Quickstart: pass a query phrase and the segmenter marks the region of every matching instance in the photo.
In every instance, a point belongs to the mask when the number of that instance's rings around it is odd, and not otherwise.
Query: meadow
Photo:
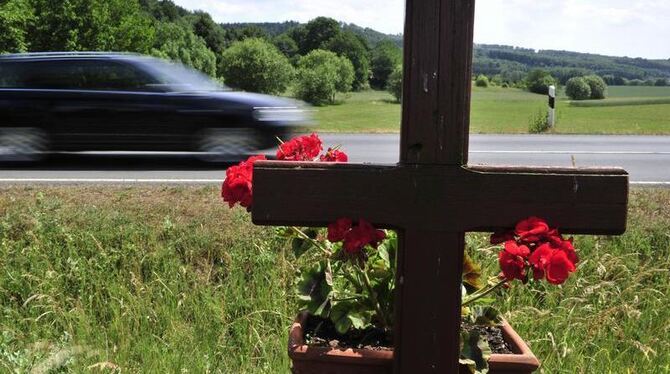
[[[557,102],[557,113],[558,123],[551,133],[574,134],[670,134],[670,87],[613,86],[608,88],[608,99],[602,100],[572,102],[562,95]],[[396,103],[391,95],[383,91],[364,91],[341,95],[339,104],[313,108],[319,131],[326,132],[398,132],[400,124],[400,105]],[[546,112],[547,100],[546,96],[533,94],[519,89],[495,87],[484,88],[474,87],[472,96],[471,113],[471,133],[527,133],[530,119],[539,112]]]
[[[273,229],[254,226],[243,209],[230,210],[221,203],[216,187],[89,187],[1,187],[0,201],[0,372],[69,373],[107,372],[112,373],[172,372],[211,373],[287,373],[289,365],[286,355],[287,330],[295,314],[292,284],[295,268],[290,249],[273,235]],[[670,309],[666,308],[670,287],[670,190],[637,189],[631,193],[628,233],[620,237],[593,236],[575,238],[581,261],[577,274],[560,288],[543,284],[525,288],[518,283],[496,296],[498,305],[543,362],[542,373],[662,373],[670,371]],[[496,249],[490,247],[484,234],[470,234],[467,239],[468,252],[481,261],[487,274],[497,274]]]

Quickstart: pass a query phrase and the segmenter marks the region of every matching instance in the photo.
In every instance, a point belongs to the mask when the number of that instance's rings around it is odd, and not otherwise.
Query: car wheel
[[[43,130],[36,128],[0,128],[0,161],[36,161],[42,159],[47,152],[48,148],[48,142],[46,134]]]
[[[200,158],[209,162],[234,162],[256,151],[261,147],[261,143],[255,130],[250,128],[221,128],[217,129],[205,129],[198,137],[197,144],[197,148],[200,153]]]

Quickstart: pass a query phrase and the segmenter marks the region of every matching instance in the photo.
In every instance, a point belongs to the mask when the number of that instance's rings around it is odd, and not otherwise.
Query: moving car
[[[49,152],[60,151],[176,151],[199,152],[216,160],[234,160],[252,152],[275,146],[278,138],[285,139],[296,129],[307,124],[306,112],[300,102],[266,95],[231,91],[208,77],[182,65],[147,56],[120,53],[71,52],[0,54],[0,160],[28,160]]]

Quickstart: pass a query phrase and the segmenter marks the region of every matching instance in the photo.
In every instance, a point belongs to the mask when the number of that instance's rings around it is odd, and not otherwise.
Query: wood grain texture
[[[340,217],[365,218],[382,227],[401,229],[418,228],[432,230],[475,231],[491,231],[513,227],[518,220],[534,215],[543,217],[566,233],[619,234],[625,230],[628,192],[628,175],[622,169],[580,168],[479,167],[475,168],[444,166],[421,166],[413,165],[381,166],[346,164],[300,164],[265,161],[256,163],[254,174],[254,204],[251,217],[256,224],[324,226]]]
[[[403,163],[463,165],[467,163],[472,61],[474,14],[474,0],[430,0],[416,1],[408,0],[406,14],[403,101],[400,154]]]
[[[464,233],[437,231],[418,229],[412,229],[403,231],[399,236],[399,245],[407,249],[399,252],[395,301],[396,317],[394,327],[394,336],[400,338],[395,341],[395,373],[458,373],[458,349],[459,345],[461,284],[464,241]]]

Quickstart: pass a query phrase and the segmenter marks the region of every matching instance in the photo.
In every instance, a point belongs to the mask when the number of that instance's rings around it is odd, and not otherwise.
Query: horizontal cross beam
[[[628,194],[628,175],[624,170],[617,168],[490,167],[424,166],[411,165],[385,166],[358,164],[293,163],[269,161],[255,163],[253,192],[254,200],[252,218],[255,224],[278,225],[324,226],[340,217],[363,218],[383,227],[408,229],[417,228],[424,230],[447,230],[452,232],[489,231],[513,227],[516,222],[531,215],[541,216],[565,233],[592,234],[620,234],[625,232]]]

